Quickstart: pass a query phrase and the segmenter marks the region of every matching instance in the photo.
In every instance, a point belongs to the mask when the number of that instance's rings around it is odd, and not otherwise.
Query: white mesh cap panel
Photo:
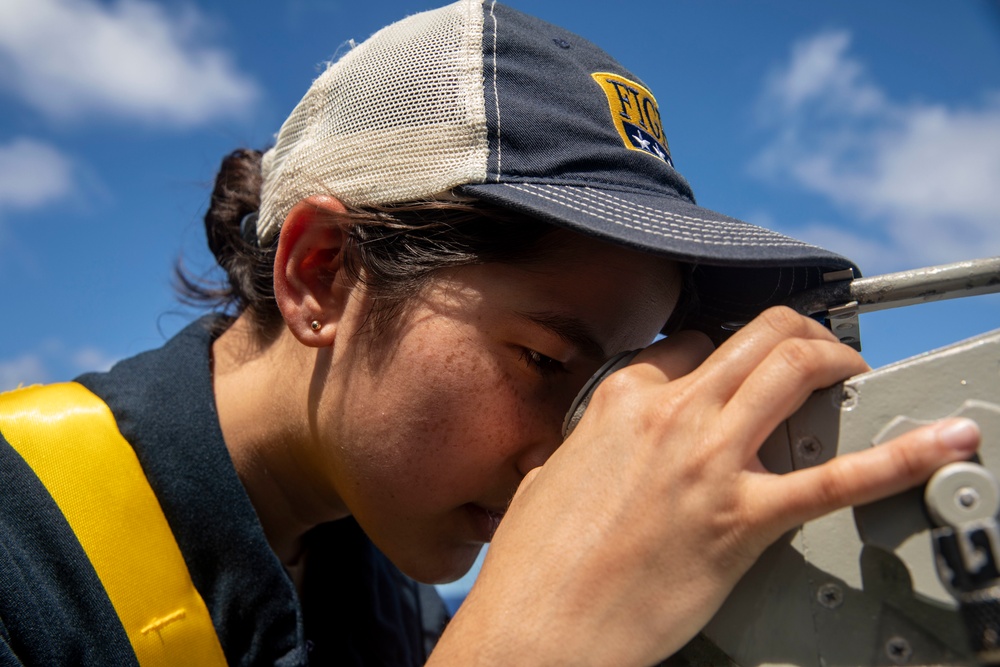
[[[485,180],[488,152],[482,64],[483,13],[482,0],[462,0],[452,5],[418,14],[384,28],[331,66],[316,80],[280,130],[275,146],[263,156],[264,187],[257,234],[265,242],[277,231],[293,204],[313,194],[331,194],[352,205],[401,203],[429,199],[462,184]]]

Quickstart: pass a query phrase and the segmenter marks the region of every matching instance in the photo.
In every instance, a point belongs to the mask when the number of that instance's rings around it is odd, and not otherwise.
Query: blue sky
[[[200,224],[218,161],[234,147],[265,147],[320,68],[352,39],[360,40],[388,22],[438,3],[290,0],[286,2],[34,0],[1,0],[0,22],[0,390],[26,383],[64,380],[159,344],[198,314],[176,302],[172,289],[172,267],[179,258],[198,274],[212,269]],[[693,185],[700,204],[827,246],[855,258],[867,275],[1000,253],[1000,4],[976,1],[848,0],[835,2],[646,0],[624,3],[513,0],[510,4],[570,28],[606,48],[645,82],[657,98],[676,165]],[[870,315],[862,319],[866,357],[875,366],[1000,326],[1000,299],[996,295]]]

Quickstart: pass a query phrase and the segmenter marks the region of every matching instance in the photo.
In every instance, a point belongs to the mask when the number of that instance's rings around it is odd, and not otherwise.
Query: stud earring
[[[315,331],[319,331],[321,327],[320,321],[316,320],[312,320],[312,321],[310,325],[312,330]]]

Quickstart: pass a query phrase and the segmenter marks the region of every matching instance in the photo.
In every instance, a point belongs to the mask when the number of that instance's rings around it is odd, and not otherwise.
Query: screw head
[[[819,587],[817,591],[817,601],[824,607],[831,609],[835,609],[842,605],[844,598],[843,591],[840,586],[834,583],[826,583]]]
[[[795,450],[798,458],[804,461],[813,461],[817,459],[821,453],[823,448],[821,442],[816,438],[810,435],[806,435],[798,439],[795,444]]]
[[[857,404],[859,399],[857,390],[855,388],[845,385],[838,394],[834,394],[834,399],[838,406],[843,410],[852,410]]]
[[[977,490],[971,487],[966,486],[959,489],[955,495],[955,499],[958,505],[965,509],[972,509],[980,502],[980,496]]]
[[[906,639],[898,636],[893,636],[885,643],[885,651],[888,658],[895,664],[899,665],[906,664],[912,656],[912,647]]]

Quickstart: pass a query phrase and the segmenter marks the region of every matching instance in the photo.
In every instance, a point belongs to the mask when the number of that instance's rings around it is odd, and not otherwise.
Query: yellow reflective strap
[[[96,571],[120,619],[141,666],[222,665],[227,664],[205,604],[193,584],[176,541],[130,444],[122,437],[109,407],[100,399],[78,383],[34,386],[0,394],[0,431],[41,480],[61,510]]]

